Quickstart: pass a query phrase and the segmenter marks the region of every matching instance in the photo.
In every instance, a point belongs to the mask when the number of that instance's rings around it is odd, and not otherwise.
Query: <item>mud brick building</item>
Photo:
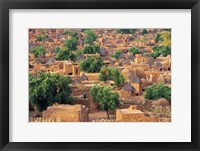
[[[77,104],[75,105],[57,105],[48,107],[47,110],[44,111],[42,115],[44,118],[48,118],[52,119],[56,121],[65,122],[88,122],[89,118],[88,109],[86,106]]]

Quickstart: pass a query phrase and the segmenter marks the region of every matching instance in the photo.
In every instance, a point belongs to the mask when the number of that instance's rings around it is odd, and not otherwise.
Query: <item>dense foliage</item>
[[[80,67],[82,71],[88,72],[91,73],[100,72],[101,67],[103,66],[103,62],[101,58],[102,57],[87,57],[86,59],[81,61],[80,63]]]
[[[154,84],[145,88],[145,93],[146,91],[145,96],[145,98],[151,100],[156,100],[162,98],[164,98],[170,101],[171,101],[171,88],[161,83],[157,83],[159,84]]]
[[[140,54],[140,52],[139,48],[138,48],[135,46],[131,47],[128,51],[131,53],[136,54]]]
[[[96,40],[97,36],[94,32],[93,30],[87,29],[89,30],[85,30],[84,33],[85,34],[87,35],[84,37],[84,43],[87,44],[94,44],[92,43]]]
[[[123,52],[121,50],[117,50],[112,56],[114,58],[118,59],[119,57]]]
[[[125,79],[122,74],[121,74],[117,68],[113,67],[102,67],[100,72],[99,79],[101,81],[113,80],[114,81],[116,85],[123,85],[125,83]]]
[[[56,60],[69,60],[69,59],[73,61],[76,61],[76,57],[75,52],[77,48],[78,42],[78,36],[77,32],[73,31],[68,33],[70,36],[71,37],[66,40],[65,41],[64,46],[65,46],[64,48],[56,47],[54,50],[54,51],[56,54]]]
[[[92,45],[87,45],[82,49],[84,50],[82,50],[84,54],[95,54],[100,52],[100,46],[96,44]]]
[[[163,31],[159,33],[155,36],[155,41],[160,43],[158,44],[161,45],[168,47],[171,47],[171,31],[167,30],[169,31]]]
[[[118,107],[120,103],[119,98],[119,96],[117,92],[112,92],[112,89],[114,88],[107,86],[100,86],[97,85],[93,86],[90,90],[90,94],[94,102],[96,102],[100,105],[102,109],[107,111],[107,116],[109,120],[109,110],[113,110],[117,107]]]
[[[151,55],[154,59],[161,55],[162,54],[165,58],[166,56],[171,54],[171,48],[167,46],[162,45],[160,46],[155,46],[151,49],[153,49],[153,53],[151,53]]]
[[[124,34],[134,34],[136,30],[137,29],[117,29],[117,31],[116,29],[117,33]]]
[[[142,30],[142,35],[148,34],[148,31],[145,29]]]
[[[35,57],[39,57],[41,55],[45,55],[46,53],[46,51],[44,47],[42,46],[38,46],[36,47],[31,50]]]
[[[41,36],[43,35],[37,35],[36,38],[37,40],[43,42],[47,39],[48,39],[48,35],[46,33],[45,35]]]
[[[76,50],[78,44],[78,40],[74,38],[70,38],[72,39],[67,39],[64,44],[65,47],[69,49],[68,50],[72,51]]]
[[[42,72],[37,75],[38,76],[29,75],[29,98],[31,105],[36,107],[38,111],[42,111],[46,109],[49,106],[53,105],[54,103],[58,103],[63,104],[72,103],[72,99],[70,97],[71,90],[69,86],[69,85],[71,82],[71,80],[69,76],[63,76],[56,74],[52,75],[48,73],[42,73]]]
[[[69,60],[69,59],[73,61],[77,60],[76,59],[76,56],[73,51],[70,51],[70,50],[66,48],[61,48],[63,49],[59,49],[55,57],[56,60]]]
[[[70,35],[72,39],[77,39],[78,41],[78,33],[76,31],[72,31],[68,34]]]

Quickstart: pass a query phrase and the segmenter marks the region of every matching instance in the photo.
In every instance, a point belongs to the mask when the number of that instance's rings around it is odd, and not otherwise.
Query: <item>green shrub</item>
[[[145,93],[146,91],[145,96],[145,98],[151,100],[156,100],[162,98],[164,98],[170,101],[171,101],[171,88],[161,83],[157,84],[154,84],[145,88]]]

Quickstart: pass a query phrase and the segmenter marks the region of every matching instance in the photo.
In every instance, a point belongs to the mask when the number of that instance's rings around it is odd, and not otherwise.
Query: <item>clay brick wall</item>
[[[141,95],[142,93],[142,85],[139,83],[131,83],[131,84],[135,89],[135,91],[136,89],[135,94],[137,94]]]
[[[89,81],[97,81],[99,78],[99,74],[101,73],[85,73],[85,74],[88,78]]]
[[[47,108],[48,109],[44,111],[42,115],[45,118],[50,118],[56,121],[65,122],[87,122],[89,119],[88,108],[86,106],[80,105],[59,105],[57,106],[51,106]]]
[[[92,113],[96,111],[97,109],[97,103],[94,103],[91,97],[90,96],[90,92],[89,94],[90,90],[90,87],[86,87],[76,86],[78,87],[73,87],[72,90],[71,96],[75,97],[74,98],[75,104],[81,104],[86,105],[89,109],[89,113]],[[87,98],[86,99],[82,98],[79,97],[82,96],[83,96],[84,92],[87,94]]]

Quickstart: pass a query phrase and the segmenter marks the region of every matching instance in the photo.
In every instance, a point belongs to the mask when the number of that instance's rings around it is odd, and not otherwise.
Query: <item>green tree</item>
[[[116,83],[115,84],[119,86],[124,84],[125,83],[125,79],[122,74],[121,74],[117,68],[113,67],[102,67],[100,71],[99,80],[102,81],[112,80]]]
[[[83,51],[81,50],[76,50],[75,53],[76,57],[81,56],[79,55],[83,54]]]
[[[68,50],[72,51],[76,50],[78,44],[78,40],[74,38],[70,38],[72,39],[67,39],[64,44],[65,47],[69,49]]]
[[[131,53],[136,54],[140,54],[140,52],[139,48],[138,48],[135,46],[131,47],[128,51]]]
[[[46,52],[45,48],[42,46],[38,46],[34,48],[33,47],[32,52],[36,58],[40,55],[44,55],[45,57]]]
[[[171,54],[171,48],[167,46],[161,45],[159,46],[155,46],[151,49],[153,49],[153,53],[151,53],[151,55],[154,59],[161,55],[162,54],[165,58],[166,56]]]
[[[100,46],[96,44],[92,45],[86,45],[83,49],[83,53],[86,54],[95,54],[100,52]]]
[[[148,34],[148,31],[145,29],[142,30],[142,35]]]
[[[122,34],[134,34],[136,30],[137,29],[117,29],[116,32]]]
[[[82,71],[88,72],[90,73],[99,72],[102,66],[103,66],[103,62],[101,58],[102,57],[87,57],[86,59],[81,61],[80,63],[80,67]]]
[[[47,39],[48,39],[48,35],[46,33],[44,36],[40,35],[37,35],[36,38],[37,40],[43,42]]]
[[[112,56],[114,58],[118,59],[119,57],[123,52],[121,50],[117,50]]]
[[[53,52],[57,53],[62,49],[59,47],[55,47],[53,50]]]
[[[86,30],[85,29],[84,34],[86,34],[86,36],[84,38],[84,43],[87,44],[93,44],[94,41],[96,41],[97,36],[94,32],[93,30],[88,30],[90,29]]]
[[[162,38],[160,33],[156,34],[155,38],[155,42],[163,41],[163,38]]]
[[[65,48],[63,48],[59,50],[56,55],[55,59],[58,60],[69,60],[69,59],[73,61],[76,61],[76,54],[75,56],[74,51],[69,51],[69,49]]]
[[[78,33],[76,31],[72,31],[71,30],[70,35],[72,38],[73,39],[77,39],[78,41]]]
[[[102,109],[107,111],[107,118],[110,119],[109,116],[109,111],[112,110],[116,109],[116,107],[118,107],[120,103],[119,98],[119,96],[117,92],[112,92],[113,88],[108,86],[100,86],[97,85],[93,86],[90,90],[90,94],[94,102],[96,102],[100,105]]]
[[[163,46],[162,45],[167,47],[171,47],[171,30],[165,30],[159,33],[155,36],[155,40],[156,42],[160,42],[159,45],[159,46]]]
[[[164,98],[170,101],[171,101],[171,88],[167,86],[162,83],[157,83],[159,84],[154,84],[145,88],[145,97],[146,99],[155,100],[162,98]]]
[[[31,105],[36,107],[38,111],[42,111],[46,109],[47,107],[52,105],[55,103],[64,104],[68,104],[72,103],[72,99],[70,97],[71,89],[69,86],[69,85],[71,82],[71,80],[69,76],[63,76],[56,74],[42,73],[42,72],[37,75],[34,76],[30,74],[29,77],[29,100]]]

